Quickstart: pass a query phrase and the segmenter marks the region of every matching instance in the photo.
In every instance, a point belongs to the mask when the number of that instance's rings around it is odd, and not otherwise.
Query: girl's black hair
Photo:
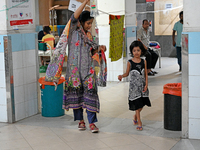
[[[95,18],[90,16],[90,12],[88,11],[83,11],[80,16],[79,19],[80,22],[84,24],[85,22],[89,20],[93,19]]]
[[[47,33],[48,35],[50,33],[51,29],[49,26],[44,26],[43,31]]]
[[[145,55],[146,51],[146,50],[143,45],[142,42],[138,41],[133,41],[130,46],[130,48],[129,46],[130,52],[132,55],[133,57],[133,52],[132,51],[134,47],[139,47],[141,50],[141,56],[144,55]]]

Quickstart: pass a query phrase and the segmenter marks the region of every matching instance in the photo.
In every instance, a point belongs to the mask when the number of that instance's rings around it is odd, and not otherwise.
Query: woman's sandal
[[[78,129],[81,130],[85,130],[86,129],[85,122],[79,122]]]
[[[138,123],[138,121],[134,120],[133,121],[133,125],[137,125]]]
[[[99,131],[99,130],[94,123],[91,123],[89,126],[91,131],[93,132],[91,133],[98,133]]]
[[[139,127],[138,125],[136,128],[138,131],[142,131],[143,130],[142,126]]]

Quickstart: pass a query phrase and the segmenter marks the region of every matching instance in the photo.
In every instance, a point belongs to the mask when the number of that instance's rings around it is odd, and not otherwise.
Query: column
[[[136,13],[135,15],[136,9],[136,0],[125,0],[125,9],[126,14],[125,19],[126,35],[126,48],[127,46],[126,50],[127,50],[126,56],[128,56],[123,59],[123,69],[124,73],[126,71],[127,61],[131,58],[129,53],[130,53],[129,47],[132,42],[136,40]],[[125,78],[126,81],[130,80],[128,79],[130,78]],[[132,15],[129,15],[130,14]]]
[[[182,79],[183,84],[182,91],[182,125],[182,136],[185,138],[196,139],[200,139],[200,133],[199,135],[200,127],[200,111],[199,107],[200,103],[200,91],[199,93],[200,85],[200,68],[199,70],[200,58],[199,42],[200,32],[200,19],[199,21],[198,17],[200,14],[198,10],[198,5],[199,7],[200,1],[198,0],[194,0],[191,2],[184,0],[183,14],[184,18],[183,32],[182,39],[182,58],[183,56],[182,64],[183,62]]]
[[[37,43],[37,33],[35,33],[35,1],[30,0],[25,2],[12,1],[8,0],[1,0],[0,5],[1,6],[5,5],[6,10],[0,9],[0,16],[3,18],[0,18],[0,56],[1,63],[0,66],[0,73],[2,81],[0,85],[0,97],[2,97],[0,100],[0,122],[7,122],[12,123],[30,116],[34,115],[38,113],[38,97],[37,93],[38,89],[37,86],[37,82],[39,75],[38,66]]]
[[[5,71],[5,67],[4,46],[4,36],[6,36],[7,32],[7,24],[6,15],[6,11],[3,10],[6,10],[6,0],[1,0],[0,2],[0,6],[3,6],[0,9],[1,10],[0,13],[0,62],[0,76],[1,80],[0,85],[0,115],[0,121],[2,122],[6,122],[8,121],[7,106],[6,87],[6,80]]]

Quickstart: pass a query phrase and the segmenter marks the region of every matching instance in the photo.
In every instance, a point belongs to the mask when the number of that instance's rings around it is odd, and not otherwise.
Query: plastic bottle
[[[91,17],[95,17],[99,15],[97,7],[97,0],[90,0],[90,4],[91,8],[90,15]]]

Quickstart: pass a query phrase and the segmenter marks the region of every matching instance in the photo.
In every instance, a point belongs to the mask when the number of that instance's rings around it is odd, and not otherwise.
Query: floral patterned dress
[[[70,108],[76,109],[81,108],[85,108],[89,111],[94,112],[99,112],[99,99],[97,93],[97,84],[96,79],[97,81],[94,62],[92,58],[91,49],[97,49],[98,47],[99,46],[92,41],[92,37],[90,32],[85,33],[82,28],[78,28],[78,20],[74,18],[73,14],[71,18],[71,23],[69,32],[68,45],[68,57],[66,75],[65,79],[66,79],[64,94],[63,101],[63,108],[67,110]]]

